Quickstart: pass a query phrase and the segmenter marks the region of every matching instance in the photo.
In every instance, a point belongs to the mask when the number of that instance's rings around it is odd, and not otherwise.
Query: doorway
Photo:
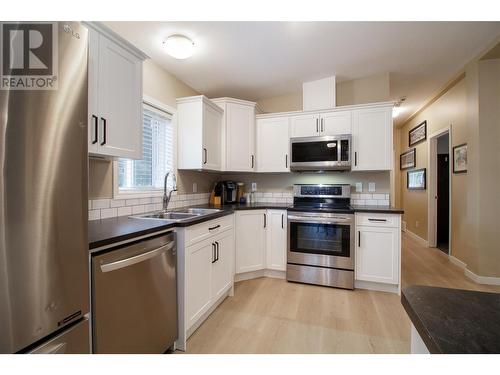
[[[448,255],[449,249],[449,201],[450,197],[449,192],[449,170],[450,166],[449,159],[449,134],[447,133],[437,138],[437,198],[436,243],[436,247]]]
[[[451,153],[451,126],[434,133],[429,136],[429,165],[428,184],[429,188],[428,197],[428,233],[429,247],[435,247],[446,254],[450,255],[451,244],[451,206],[450,202],[451,194],[451,174],[450,167],[451,161],[450,157]]]

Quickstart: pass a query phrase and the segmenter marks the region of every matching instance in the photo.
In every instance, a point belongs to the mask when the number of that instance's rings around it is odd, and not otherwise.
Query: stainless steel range
[[[287,280],[297,282],[349,289],[354,289],[354,216],[350,206],[350,184],[294,185],[294,206],[288,209],[288,239],[287,262]]]

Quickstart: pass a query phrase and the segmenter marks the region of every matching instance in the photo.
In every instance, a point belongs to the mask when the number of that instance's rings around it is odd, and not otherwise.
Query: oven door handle
[[[352,224],[352,219],[348,218],[316,218],[306,217],[296,216],[292,216],[288,215],[288,221],[291,222],[311,223],[314,224],[338,224],[347,223]]]

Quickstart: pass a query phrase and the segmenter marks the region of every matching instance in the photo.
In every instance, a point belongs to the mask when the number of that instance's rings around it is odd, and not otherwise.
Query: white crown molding
[[[218,112],[222,113],[225,111],[221,108],[210,99],[208,98],[204,95],[196,95],[198,96],[194,96],[179,98],[176,99],[177,104],[188,103],[197,102],[201,102],[208,105],[209,106]]]
[[[135,56],[140,59],[143,60],[149,59],[150,57],[134,45],[116,33],[111,29],[100,22],[88,21],[83,21],[82,23],[85,27],[90,28],[102,34],[116,43],[120,45],[126,49]]]

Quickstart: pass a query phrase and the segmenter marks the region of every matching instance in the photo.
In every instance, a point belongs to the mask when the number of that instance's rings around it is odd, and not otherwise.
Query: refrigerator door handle
[[[102,272],[108,272],[123,268],[146,260],[154,257],[166,252],[174,247],[175,243],[173,240],[172,242],[151,251],[128,258],[112,262],[111,263],[101,264],[100,268]]]

